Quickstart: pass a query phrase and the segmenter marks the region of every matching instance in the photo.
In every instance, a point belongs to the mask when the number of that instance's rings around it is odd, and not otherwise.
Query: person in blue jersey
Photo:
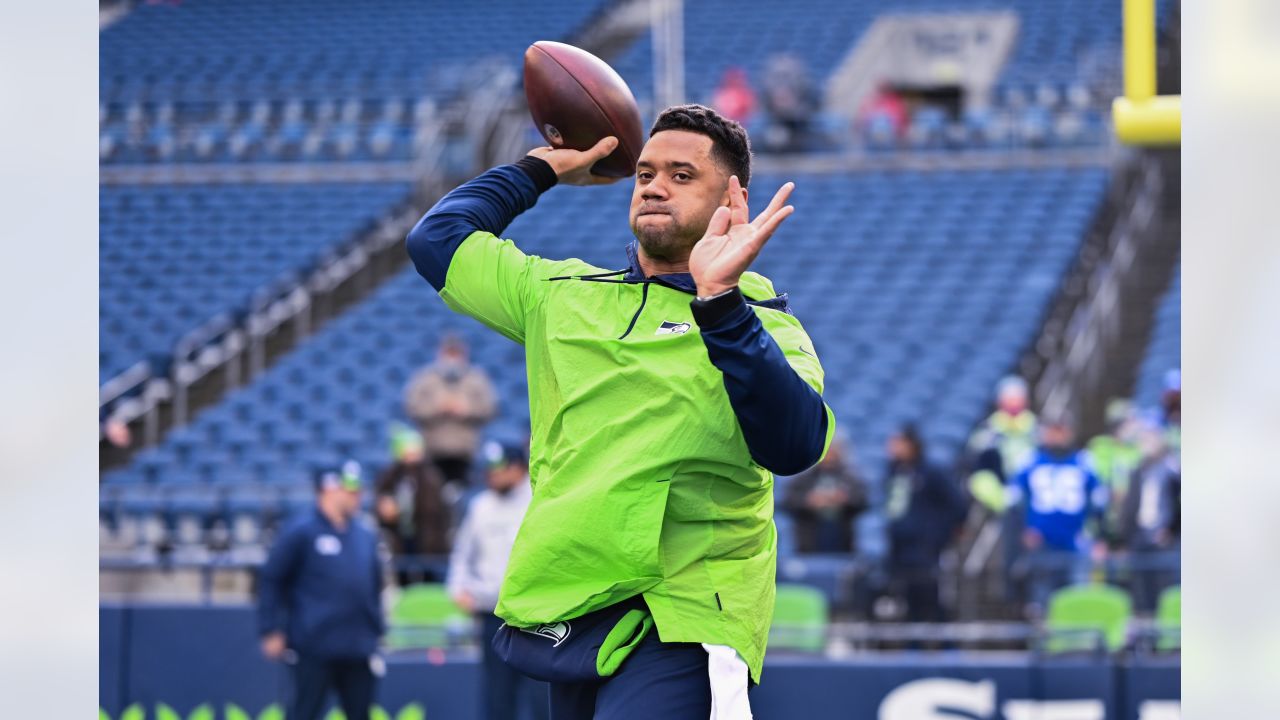
[[[1086,455],[1074,447],[1074,432],[1066,418],[1054,418],[1041,423],[1040,443],[1030,464],[1015,477],[1010,492],[1010,502],[1022,503],[1025,519],[1021,542],[1030,576],[1029,594],[1033,609],[1043,608],[1051,591],[1071,582],[1081,582],[1087,577],[1090,556],[1098,559],[1105,554],[1105,544],[1094,539],[1095,519],[1105,511],[1107,500],[1106,490],[1093,471]]]
[[[279,534],[259,575],[258,625],[263,654],[269,659],[289,663],[293,681],[287,716],[290,720],[311,720],[321,717],[329,691],[335,691],[347,720],[368,720],[382,661],[377,652],[380,637],[386,630],[380,597],[383,584],[377,534],[358,520],[362,482],[357,465],[350,463],[340,469],[323,469],[315,474],[316,508],[293,519]]]

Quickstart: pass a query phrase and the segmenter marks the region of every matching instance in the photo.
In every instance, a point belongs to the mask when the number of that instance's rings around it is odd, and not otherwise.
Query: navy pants
[[[287,716],[288,720],[316,720],[322,716],[329,690],[334,690],[347,720],[369,720],[371,706],[374,700],[375,680],[367,658],[351,659],[327,659],[300,655],[292,668],[294,694]]]
[[[490,641],[502,624],[502,620],[491,613],[478,613],[482,629],[483,669],[481,708],[483,720],[517,720],[522,717],[521,707],[527,708],[523,717],[539,720],[548,720],[548,684],[528,677],[506,664],[497,654]]]
[[[707,653],[699,643],[661,643],[655,629],[637,647],[613,676],[599,681],[567,683],[550,683],[550,720],[705,720],[710,716],[711,698]]]

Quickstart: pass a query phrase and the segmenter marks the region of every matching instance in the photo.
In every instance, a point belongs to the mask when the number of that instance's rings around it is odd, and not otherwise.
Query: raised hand
[[[731,177],[729,191],[730,205],[717,208],[711,219],[705,235],[692,249],[689,260],[689,270],[695,281],[698,297],[707,297],[737,287],[741,274],[749,267],[778,226],[794,211],[794,207],[785,204],[794,188],[794,183],[788,182],[779,189],[765,210],[750,222],[745,194],[736,175]]]
[[[556,173],[559,183],[573,185],[599,185],[612,183],[622,178],[605,177],[592,174],[590,170],[596,162],[608,156],[618,145],[617,137],[609,136],[601,140],[590,149],[583,151],[545,146],[533,149],[527,155],[543,158]]]

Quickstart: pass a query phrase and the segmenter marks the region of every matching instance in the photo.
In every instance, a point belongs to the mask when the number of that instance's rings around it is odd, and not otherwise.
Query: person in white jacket
[[[486,720],[516,720],[522,705],[529,707],[535,718],[547,718],[549,710],[547,686],[521,674],[502,661],[493,650],[491,640],[502,624],[494,611],[512,547],[532,495],[528,474],[527,453],[521,445],[488,441],[482,451],[488,467],[487,488],[473,499],[458,530],[450,558],[447,584],[450,595],[458,606],[476,616],[481,631],[484,677],[481,685],[483,716]]]

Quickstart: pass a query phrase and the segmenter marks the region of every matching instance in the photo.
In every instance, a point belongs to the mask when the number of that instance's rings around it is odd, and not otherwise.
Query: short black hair
[[[674,130],[690,131],[708,136],[713,141],[712,156],[732,174],[737,176],[742,187],[748,187],[751,173],[751,150],[748,135],[740,123],[719,114],[712,109],[698,104],[686,104],[667,108],[659,115],[650,131],[650,137],[661,131]]]
[[[902,424],[897,433],[900,438],[912,447],[914,454],[916,460],[924,460],[926,453],[925,443],[915,422],[913,421],[907,421]]]

